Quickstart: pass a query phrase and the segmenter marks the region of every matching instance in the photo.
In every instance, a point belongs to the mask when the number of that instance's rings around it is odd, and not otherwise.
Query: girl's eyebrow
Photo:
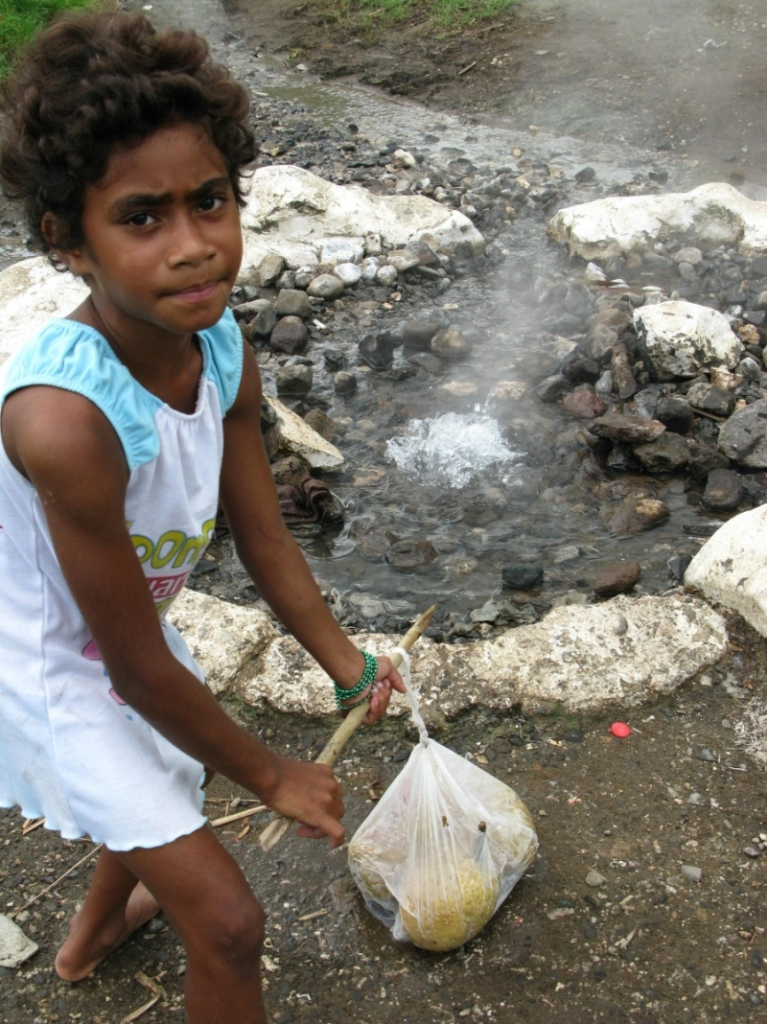
[[[167,192],[162,194],[144,193],[136,193],[118,198],[110,207],[110,212],[116,216],[123,216],[140,209],[157,208],[172,202],[173,193]],[[185,201],[193,202],[202,198],[212,191],[231,185],[230,177],[225,175],[207,180],[184,196]]]

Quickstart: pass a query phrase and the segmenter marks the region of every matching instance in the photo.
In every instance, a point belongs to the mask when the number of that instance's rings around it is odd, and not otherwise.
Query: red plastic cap
[[[627,738],[631,733],[631,729],[626,723],[620,722],[614,722],[610,728],[610,732],[615,736],[619,738]]]

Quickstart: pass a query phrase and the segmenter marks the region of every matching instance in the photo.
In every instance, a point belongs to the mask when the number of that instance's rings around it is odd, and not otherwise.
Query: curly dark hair
[[[203,125],[225,159],[238,205],[243,206],[242,174],[258,153],[254,134],[248,122],[249,98],[243,86],[233,80],[227,70],[211,59],[207,42],[194,31],[170,30],[158,33],[147,18],[138,14],[89,12],[64,15],[54,21],[24,52],[11,78],[0,88],[0,110],[4,115],[0,156],[0,180],[7,198],[23,201],[32,240],[59,270],[63,268],[40,229],[44,213],[54,214],[58,225],[57,248],[67,251],[81,244],[85,187],[104,178],[113,144],[131,139],[142,140],[161,127],[183,121]]]

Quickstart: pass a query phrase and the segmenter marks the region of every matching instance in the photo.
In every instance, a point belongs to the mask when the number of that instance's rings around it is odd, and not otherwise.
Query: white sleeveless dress
[[[37,492],[10,462],[0,442],[0,807],[19,806],[25,818],[46,818],[46,826],[70,840],[86,834],[115,851],[162,846],[203,826],[202,765],[169,742],[117,696],[105,671],[96,646],[61,573]],[[238,391],[242,369],[242,338],[229,311],[214,327],[199,334],[203,365],[196,408],[191,415],[177,412],[148,392],[130,375],[99,332],[70,320],[53,320],[0,370],[0,405],[11,392],[32,384],[55,386],[84,395],[105,414],[122,443],[130,473],[125,510],[126,521],[172,653],[202,681],[203,675],[178,632],[163,617],[211,539],[216,514],[223,443],[223,419]]]

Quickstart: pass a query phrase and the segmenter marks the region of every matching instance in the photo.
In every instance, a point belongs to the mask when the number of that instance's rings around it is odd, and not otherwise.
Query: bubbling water
[[[386,451],[403,473],[425,485],[436,485],[442,488],[461,489],[475,482],[482,475],[491,471],[495,474],[496,481],[507,485],[513,481],[520,454],[511,450],[506,443],[496,420],[488,416],[479,414],[461,414],[451,412],[432,419],[411,421],[409,435],[388,441]]]

